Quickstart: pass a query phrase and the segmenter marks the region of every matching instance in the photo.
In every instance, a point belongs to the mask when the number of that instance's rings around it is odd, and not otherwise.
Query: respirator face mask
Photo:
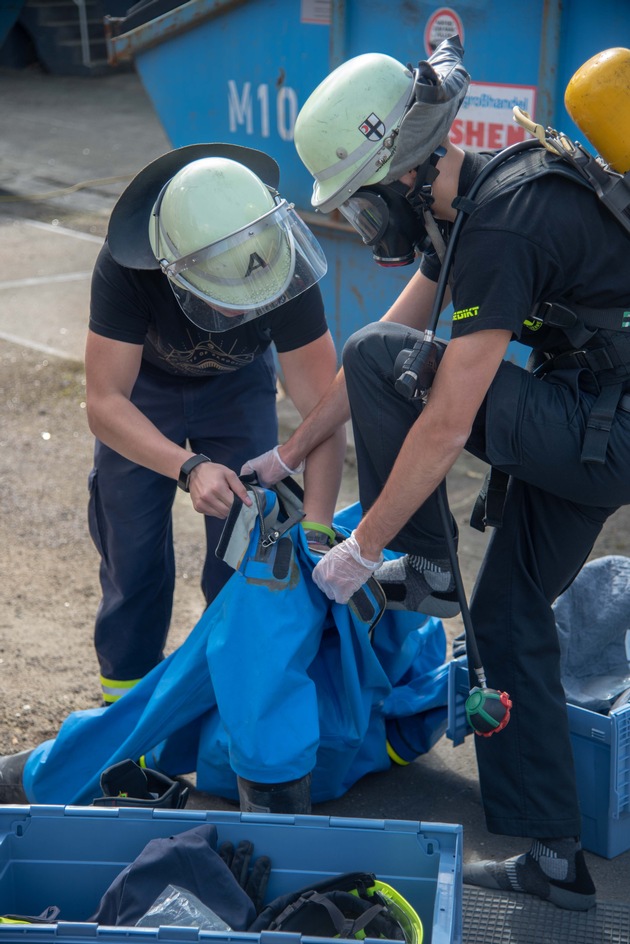
[[[346,201],[339,208],[343,216],[359,234],[365,244],[371,247],[375,262],[385,268],[412,264],[417,254],[429,248],[430,242],[422,217],[411,205],[407,199],[408,187],[398,182],[384,185],[377,184],[359,189]]]

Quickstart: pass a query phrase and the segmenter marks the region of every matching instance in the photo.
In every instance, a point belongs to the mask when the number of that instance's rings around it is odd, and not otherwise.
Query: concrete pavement
[[[91,268],[105,233],[109,212],[129,179],[149,161],[171,147],[135,72],[88,79],[52,76],[30,70],[0,72],[0,120],[3,131],[0,141],[0,339],[33,347],[61,357],[82,359],[86,331]],[[322,805],[317,813],[464,823],[466,846],[481,857],[512,855],[523,850],[523,841],[491,836],[485,832],[476,776],[472,737],[455,750],[445,738],[425,757],[394,774],[367,778],[341,800]],[[610,861],[588,854],[588,860],[602,899],[629,903],[630,851]]]

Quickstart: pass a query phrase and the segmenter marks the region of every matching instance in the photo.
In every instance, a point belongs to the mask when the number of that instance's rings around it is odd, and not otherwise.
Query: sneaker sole
[[[517,889],[505,889],[488,873],[476,867],[477,863],[464,867],[462,884],[504,893],[517,895],[526,894],[543,901],[547,901],[564,910],[579,911],[587,911],[596,905],[596,894],[582,894],[558,887],[549,883],[549,895],[545,897]]]
[[[409,609],[402,602],[394,601],[388,601],[386,605],[386,609],[390,610],[412,612],[417,612],[427,616],[433,616],[439,618],[451,618],[459,615],[460,611],[459,603],[445,600],[440,600],[434,597],[427,597],[421,602],[422,609]]]
[[[550,889],[550,894],[548,900],[556,906],[565,910],[580,911],[585,911],[589,910],[596,905],[596,895],[585,895],[559,888],[551,884]]]

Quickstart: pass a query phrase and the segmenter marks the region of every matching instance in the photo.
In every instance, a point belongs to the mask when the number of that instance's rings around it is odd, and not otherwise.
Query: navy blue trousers
[[[471,615],[489,687],[508,691],[515,705],[507,728],[490,738],[475,737],[482,797],[489,831],[503,834],[539,838],[578,836],[581,826],[564,691],[561,684],[559,646],[551,604],[579,572],[605,522],[617,508],[630,502],[630,413],[617,409],[603,465],[579,461],[588,413],[595,397],[579,389],[577,372],[537,377],[515,365],[504,361],[477,416],[467,448],[472,454],[511,475],[502,527],[493,531],[471,597]],[[356,444],[361,504],[367,510],[379,494],[405,437],[420,411],[416,403],[403,399],[394,388],[394,365],[400,349],[412,346],[418,334],[401,326],[380,323],[360,330],[347,341],[343,356]],[[392,541],[392,549],[442,558],[448,555],[435,496],[431,496]]]
[[[90,474],[88,516],[90,533],[101,558],[100,577],[102,596],[95,622],[95,645],[102,677],[111,680],[138,680],[161,661],[171,618],[176,573],[171,511],[177,488],[175,481],[129,461],[97,440],[94,453],[94,466]],[[166,437],[238,472],[245,461],[277,445],[276,379],[272,355],[268,352],[241,370],[201,379],[171,376],[143,366],[130,399]],[[202,590],[207,604],[213,600],[233,571],[214,554],[224,521],[204,515],[206,539],[205,561],[200,561]]]

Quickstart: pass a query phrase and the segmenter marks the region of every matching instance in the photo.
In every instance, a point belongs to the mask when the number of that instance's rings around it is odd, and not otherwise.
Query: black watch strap
[[[200,464],[205,462],[209,462],[213,461],[203,454],[197,454],[185,461],[180,468],[179,476],[177,484],[184,492],[189,492],[189,486],[190,476],[194,468]]]

